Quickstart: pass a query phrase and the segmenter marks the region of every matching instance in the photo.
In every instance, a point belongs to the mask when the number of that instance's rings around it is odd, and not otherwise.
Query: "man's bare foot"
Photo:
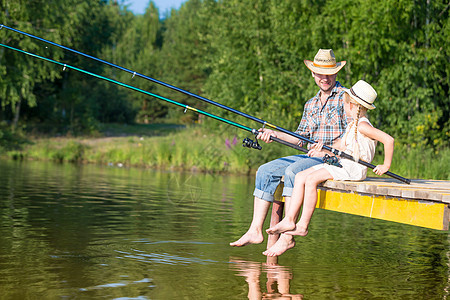
[[[282,254],[286,251],[294,247],[295,245],[295,241],[292,237],[284,235],[281,235],[278,241],[271,247],[262,253],[264,254],[264,255],[272,257],[274,256],[278,256]]]
[[[262,242],[263,242],[264,238],[262,234],[262,232],[254,232],[249,230],[238,240],[234,242],[230,243],[230,246],[239,247],[245,246],[249,244],[258,244]]]
[[[296,225],[294,230],[290,231],[283,232],[286,233],[284,234],[291,235],[306,236],[308,233],[308,227],[304,227],[299,225]]]
[[[289,231],[294,230],[296,225],[295,222],[292,222],[286,219],[284,219],[279,222],[279,223],[274,226],[273,226],[266,230],[267,233],[270,234],[277,234],[282,233],[286,231]]]

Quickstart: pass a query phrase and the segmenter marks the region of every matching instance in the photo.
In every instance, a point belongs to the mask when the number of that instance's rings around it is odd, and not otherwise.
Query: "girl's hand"
[[[257,131],[261,132],[257,135],[257,139],[259,139],[267,143],[269,143],[273,142],[270,138],[271,136],[276,137],[277,137],[276,131],[274,131],[270,129],[265,129],[261,128]]]
[[[323,145],[323,143],[321,142],[317,142],[316,144],[312,145],[312,147],[309,151],[307,155],[311,157],[322,157],[326,154],[322,151]]]
[[[385,164],[381,165],[377,165],[373,170],[374,173],[378,175],[381,175],[385,173],[389,170],[390,166],[384,165]]]

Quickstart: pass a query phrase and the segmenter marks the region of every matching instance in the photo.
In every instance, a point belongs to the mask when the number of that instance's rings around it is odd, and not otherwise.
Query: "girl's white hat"
[[[349,89],[344,89],[345,92],[354,100],[360,104],[368,109],[373,109],[376,107],[373,103],[377,97],[377,94],[373,87],[368,83],[363,80],[360,80]]]

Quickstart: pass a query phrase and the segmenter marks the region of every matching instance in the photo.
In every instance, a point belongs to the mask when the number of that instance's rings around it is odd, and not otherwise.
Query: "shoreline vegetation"
[[[278,157],[297,154],[294,149],[275,143],[268,144],[262,143],[262,151],[242,147],[242,139],[248,136],[246,133],[226,126],[213,129],[199,125],[185,127],[180,125],[166,124],[139,125],[126,125],[108,124],[105,129],[93,136],[85,137],[43,137],[29,136],[23,139],[19,150],[4,150],[2,157],[6,159],[51,161],[61,163],[99,164],[120,167],[153,168],[186,171],[243,174],[254,174],[260,165]],[[438,151],[410,146],[396,144],[391,171],[404,177],[411,178],[449,180],[450,152],[448,148]],[[382,163],[382,149],[378,148],[373,164]],[[373,177],[377,176],[369,170],[368,176]]]
[[[0,156],[13,159],[102,164],[117,166],[253,174],[260,165],[276,158],[299,153],[294,149],[275,143],[261,143],[262,151],[243,148],[241,142],[246,137],[254,138],[250,133],[194,113],[142,92],[148,92],[224,118],[242,120],[232,113],[198,99],[193,94],[216,101],[222,105],[274,122],[281,127],[295,130],[301,119],[305,103],[318,92],[317,86],[303,60],[313,59],[318,50],[331,48],[339,61],[344,60],[348,62],[336,79],[347,88],[362,79],[370,83],[378,93],[377,108],[369,114],[373,125],[394,137],[396,142],[392,172],[407,178],[449,179],[450,119],[449,93],[450,11],[448,4],[442,1],[377,0],[369,3],[345,1],[297,1],[186,0],[179,10],[172,10],[162,17],[154,3],[150,0],[144,14],[134,15],[122,1],[54,0],[16,1],[2,1],[0,13],[1,37],[4,42],[0,57]],[[378,164],[384,159],[380,144],[373,164]],[[187,94],[159,83],[165,83],[189,92]],[[256,128],[260,127],[247,119],[242,122]],[[342,7],[346,13],[334,13],[337,7]],[[50,60],[28,56],[25,51]],[[90,59],[80,53],[101,59]],[[65,63],[64,67],[49,61]]]

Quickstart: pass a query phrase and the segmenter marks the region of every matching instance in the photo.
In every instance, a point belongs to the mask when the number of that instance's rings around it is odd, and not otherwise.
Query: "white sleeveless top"
[[[343,137],[345,145],[345,154],[353,155],[355,143],[357,142],[359,146],[360,159],[370,163],[373,159],[375,152],[377,141],[370,138],[358,131],[357,134],[357,140],[355,140],[355,120],[354,122],[349,123]],[[340,159],[340,163],[342,168],[324,163],[313,167],[316,169],[325,168],[332,176],[334,180],[350,180],[355,181],[364,180],[367,175],[367,167],[348,159]],[[358,126],[363,120],[373,126],[366,117],[361,117],[358,121]]]

